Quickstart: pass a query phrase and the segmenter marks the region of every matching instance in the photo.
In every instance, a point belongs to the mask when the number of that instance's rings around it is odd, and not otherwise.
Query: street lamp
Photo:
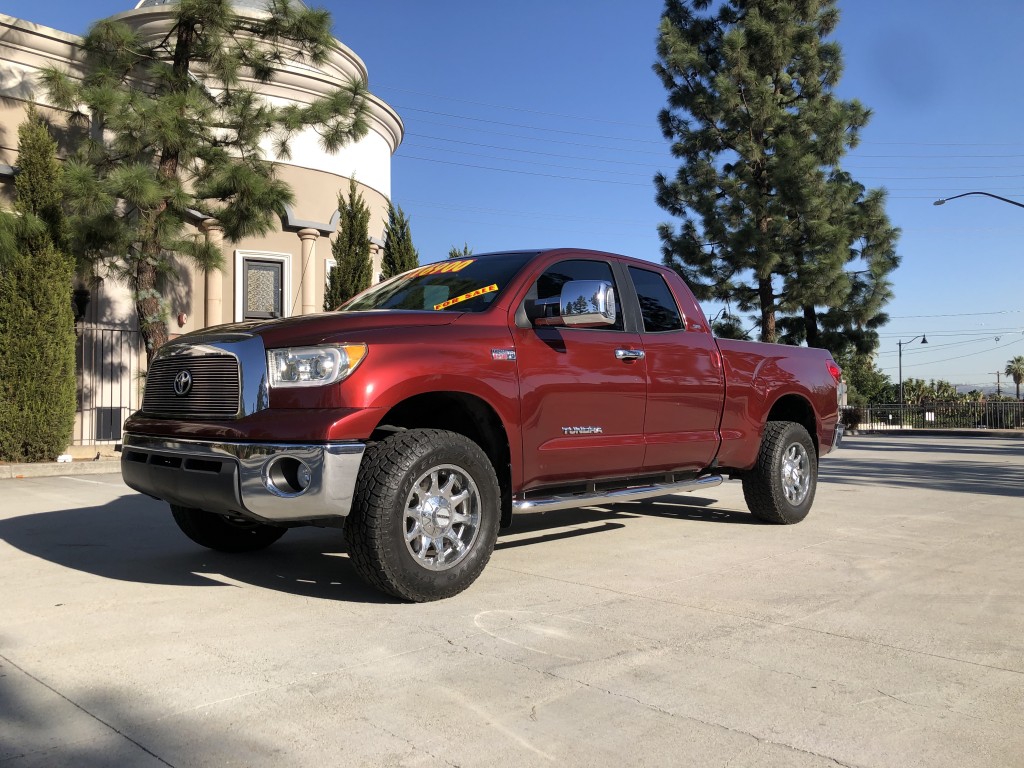
[[[1015,206],[1024,208],[1024,203],[1019,202],[987,192],[977,191],[972,191],[937,200],[933,202],[933,205],[940,206],[944,204],[948,201],[967,196],[974,195],[980,195],[996,199],[1010,204]]]
[[[922,340],[920,344],[928,344],[925,333],[921,335],[917,336],[906,342],[899,340],[898,342],[899,354],[899,403],[902,409],[904,402],[904,397],[902,371],[902,347],[915,341],[920,338]]]

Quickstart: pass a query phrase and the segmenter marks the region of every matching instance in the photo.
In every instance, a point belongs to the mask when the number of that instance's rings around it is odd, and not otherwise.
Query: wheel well
[[[508,438],[501,420],[490,405],[476,396],[455,392],[435,392],[415,396],[396,405],[384,416],[370,439],[383,439],[397,430],[425,428],[446,430],[463,435],[481,447],[494,467],[499,484],[502,499],[501,526],[506,527],[511,523],[512,505],[511,474],[511,458]]]
[[[818,441],[816,417],[813,408],[806,399],[798,395],[786,395],[779,399],[773,406],[768,416],[768,421],[789,421],[801,424],[806,429],[814,444],[816,452],[820,453]]]

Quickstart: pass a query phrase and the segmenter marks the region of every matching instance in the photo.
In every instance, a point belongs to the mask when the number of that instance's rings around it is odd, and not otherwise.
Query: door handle
[[[615,352],[616,359],[623,361],[629,362],[642,359],[646,356],[644,350],[626,349],[617,349]]]

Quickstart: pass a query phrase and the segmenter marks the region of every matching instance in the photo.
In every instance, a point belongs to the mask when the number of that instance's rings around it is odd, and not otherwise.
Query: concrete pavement
[[[393,603],[359,584],[333,530],[298,529],[261,554],[227,556],[200,549],[178,532],[165,506],[130,491],[112,474],[11,480],[0,483],[0,766],[406,766],[643,765],[818,768],[825,766],[1024,766],[1024,442],[1002,438],[854,437],[823,463],[818,498],[807,521],[787,528],[755,524],[745,511],[739,483],[727,483],[706,497],[684,496],[522,518],[505,534],[480,581],[456,599],[421,606]]]

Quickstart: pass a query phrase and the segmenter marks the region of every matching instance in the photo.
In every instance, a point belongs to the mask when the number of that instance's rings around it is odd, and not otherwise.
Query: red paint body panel
[[[592,329],[551,328],[517,329],[514,334],[520,380],[523,426],[522,458],[524,491],[539,485],[638,473],[644,462],[644,428],[646,385],[646,366],[644,360],[627,363],[616,359],[615,352],[621,348],[642,349],[639,335]],[[601,434],[566,434],[565,429],[602,428]]]
[[[743,468],[751,467],[755,461],[762,431],[772,408],[787,395],[797,396],[807,401],[814,410],[816,423],[815,438],[823,454],[830,449],[839,414],[836,384],[827,367],[832,358],[826,350],[720,339],[716,341],[724,357],[727,392],[721,427],[723,442],[718,458],[721,466]]]
[[[636,475],[642,472],[701,471],[711,467],[741,470],[752,467],[767,417],[781,397],[803,398],[814,411],[816,438],[823,454],[831,445],[838,418],[836,383],[827,370],[827,351],[713,339],[707,321],[686,285],[672,270],[644,261],[592,251],[564,249],[540,252],[500,293],[492,306],[481,312],[382,311],[323,314],[206,329],[195,335],[234,331],[259,335],[267,349],[342,342],[367,344],[368,354],[348,379],[330,387],[271,388],[267,409],[233,421],[184,421],[133,415],[125,430],[140,435],[216,440],[293,442],[367,440],[393,409],[415,397],[432,393],[458,393],[485,403],[501,424],[510,449],[513,492],[517,494],[548,484]],[[630,264],[663,274],[685,319],[685,331],[643,333],[639,305],[624,304],[625,331],[524,325],[521,307],[532,286],[548,266],[571,258],[612,263],[620,285]],[[617,360],[616,350],[643,350],[643,360]]]

